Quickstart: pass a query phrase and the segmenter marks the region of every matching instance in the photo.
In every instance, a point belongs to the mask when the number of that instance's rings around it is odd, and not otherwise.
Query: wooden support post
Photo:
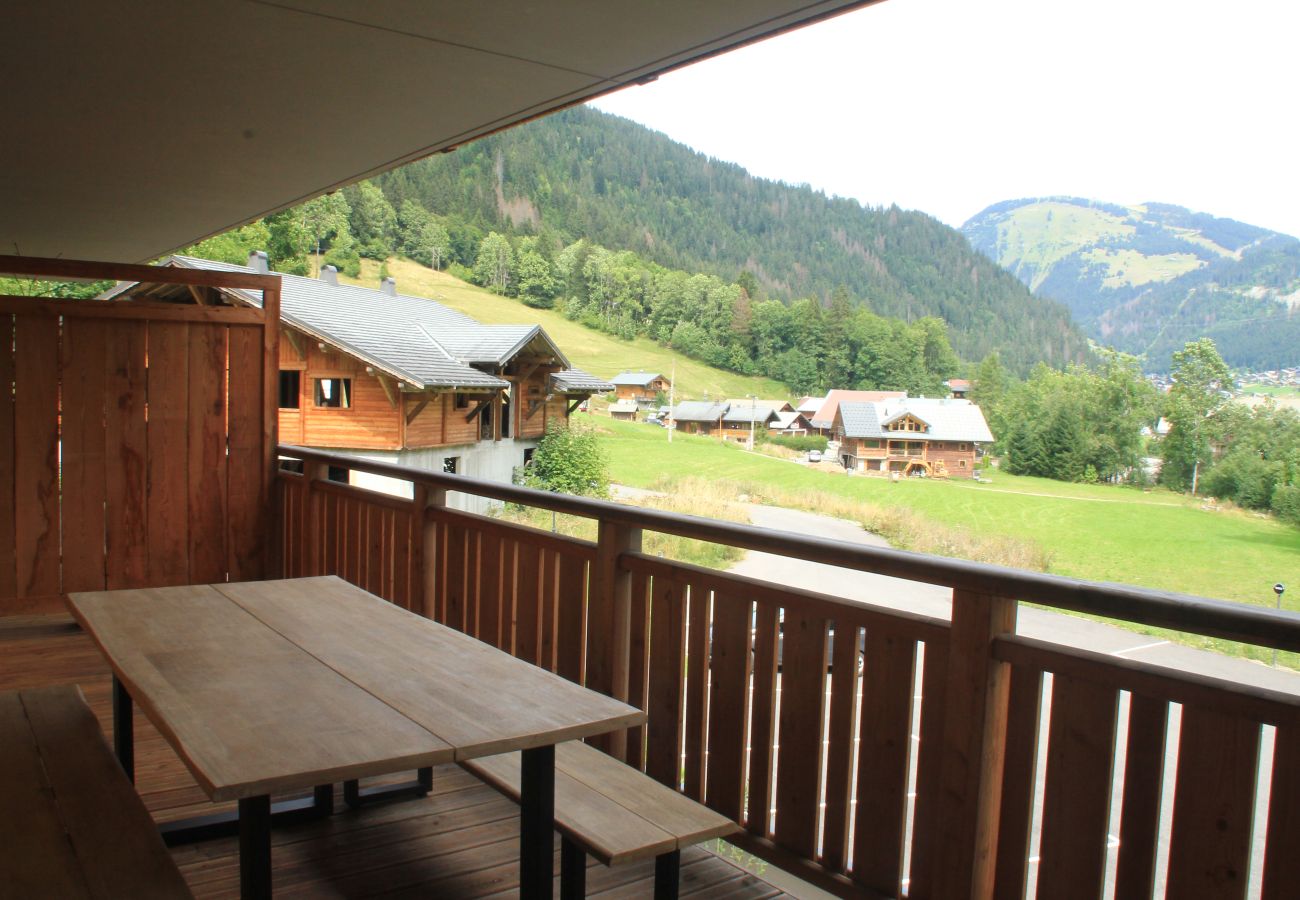
[[[642,530],[602,520],[599,524],[596,558],[591,568],[588,620],[588,655],[587,686],[626,702],[628,698],[629,684],[632,574],[619,566],[619,559],[624,552],[640,552],[642,545]],[[619,731],[606,736],[596,744],[620,760],[626,760],[626,731]]]
[[[277,449],[279,438],[278,428],[279,416],[279,348],[281,293],[278,276],[273,287],[265,287],[262,292],[263,325],[262,330],[262,410],[263,422],[262,445],[262,479],[259,493],[260,525],[265,535],[272,534],[271,530],[277,523],[272,507],[272,498],[278,479],[279,466]],[[283,565],[273,553],[263,556],[262,563],[264,577],[274,572],[274,566]]]
[[[943,736],[936,861],[933,897],[985,899],[993,896],[993,892],[1011,676],[1010,666],[993,658],[992,647],[996,637],[1014,633],[1017,607],[1015,600],[962,590],[954,590]]]
[[[440,600],[439,557],[438,553],[439,537],[439,526],[433,514],[446,506],[446,490],[417,483],[414,487],[413,507],[421,527],[419,545],[412,550],[418,555],[416,569],[420,594],[419,603],[412,599],[412,609],[419,609],[426,618],[438,621],[437,608]]]
[[[305,532],[307,545],[304,559],[307,575],[316,576],[324,574],[324,497],[317,487],[318,483],[328,480],[328,464],[308,460],[304,462],[304,480],[306,491],[307,517]]]

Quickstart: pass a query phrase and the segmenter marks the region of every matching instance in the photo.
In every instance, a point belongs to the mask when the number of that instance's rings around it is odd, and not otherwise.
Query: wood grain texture
[[[1168,705],[1165,700],[1134,694],[1130,698],[1116,880],[1115,900],[1137,900],[1151,897],[1154,890],[1162,788],[1164,779]]]
[[[270,523],[265,508],[267,495],[266,476],[262,463],[263,374],[261,369],[262,329],[249,327],[229,328],[228,342],[229,356],[227,444],[228,454],[226,537],[226,568],[232,581],[252,580],[264,577],[266,567],[265,542],[260,536]]]
[[[550,665],[543,665],[541,651],[542,627],[541,554],[538,547],[525,540],[515,542],[514,595],[514,652],[521,659],[550,669]]]
[[[828,621],[824,618],[806,615],[793,608],[786,608],[783,628],[779,751],[775,789],[776,809],[775,842],[811,859],[817,848],[825,690]]]
[[[670,579],[655,578],[652,588],[651,615],[651,657],[648,680],[646,773],[661,783],[676,789],[681,783],[681,746],[685,698],[686,586]]]
[[[712,629],[710,592],[691,584],[688,595],[687,648],[685,683],[685,714],[683,747],[684,791],[688,797],[702,802],[705,797],[705,784],[707,761],[705,753],[709,695],[708,691],[710,647]]]
[[[995,896],[1007,900],[1024,898],[1027,883],[1035,786],[1038,772],[1039,738],[1043,682],[1041,670],[1025,667],[1013,667],[1008,714],[1007,738],[995,880]]]
[[[1275,736],[1267,831],[1267,841],[1264,859],[1262,897],[1266,900],[1281,900],[1292,895],[1300,881],[1300,853],[1295,852],[1295,848],[1300,847],[1300,726],[1285,726],[1278,729]]]
[[[280,277],[238,272],[221,272],[181,268],[55,258],[29,257],[18,255],[2,255],[0,259],[0,272],[16,275],[40,276],[58,279],[112,280],[162,284],[171,284],[260,289],[270,286],[279,287]]]
[[[847,869],[849,857],[849,838],[852,802],[855,791],[852,774],[858,756],[859,698],[860,677],[858,649],[863,634],[857,624],[846,616],[835,619],[831,648],[831,680],[826,771],[826,794],[822,842],[822,858],[827,867],[839,873]]]
[[[1056,674],[1053,680],[1051,718],[1047,756],[1038,887],[1047,896],[1066,898],[1094,898],[1100,896],[1104,879],[1118,698],[1115,690],[1065,675]]]
[[[753,605],[750,601],[729,594],[715,594],[713,601],[713,623],[710,653],[710,696],[708,720],[708,758],[707,805],[732,821],[742,821],[745,790],[745,759],[748,742],[748,696],[752,659],[751,652]]]
[[[777,701],[779,630],[778,619],[780,611],[776,605],[759,601],[755,608],[755,624],[750,755],[746,826],[749,833],[763,837],[768,837],[772,810],[777,738]]]
[[[397,608],[334,578],[217,585],[217,589],[274,631],[455,748],[458,760],[604,733],[644,720],[644,713],[625,704],[583,688],[459,632]],[[383,646],[383,659],[376,659],[372,647]],[[365,641],[354,640],[352,635],[366,635]]]
[[[22,691],[20,698],[31,734],[40,753],[43,775],[67,843],[75,855],[75,865],[90,897],[176,898],[191,894],[159,836],[156,825],[110,751],[96,719],[76,687],[53,687]],[[48,882],[37,887],[32,896],[48,889]],[[45,872],[44,878],[57,879],[57,872]],[[6,844],[6,857],[14,847]],[[18,810],[5,808],[11,816]]]
[[[939,818],[944,807],[941,795],[944,752],[943,736],[946,719],[946,688],[948,680],[948,644],[946,640],[925,642],[922,672],[922,703],[920,719],[918,756],[910,871],[909,896],[924,900],[935,897],[936,870],[943,864],[939,856]]]
[[[61,355],[62,407],[61,479],[62,487],[63,554],[62,581],[64,591],[103,590],[106,584],[105,535],[106,465],[105,392],[104,388],[106,328],[103,322],[68,317],[64,321]]]
[[[876,628],[867,629],[866,639],[860,757],[857,792],[858,804],[855,834],[853,878],[887,895],[903,894],[903,860],[906,817],[916,643]]]
[[[1247,719],[1185,706],[1182,711],[1167,885],[1168,897],[1227,898],[1246,898],[1248,887],[1248,873],[1260,731],[1259,724]]]
[[[585,683],[587,589],[589,584],[587,560],[571,554],[556,553],[553,560],[557,568],[556,581],[556,641],[557,673],[576,683]]]
[[[138,706],[169,741],[205,791],[213,800],[230,800],[450,761],[455,756],[449,745],[259,621],[210,585],[71,595],[74,614],[99,645]],[[257,582],[248,584],[275,585],[285,582]],[[368,653],[373,644],[360,640]]]
[[[629,626],[629,681],[627,702],[643,710],[647,709],[648,672],[650,643],[649,617],[650,613],[649,593],[651,580],[643,574],[632,575],[630,595]],[[626,763],[639,770],[644,770],[645,748],[645,726],[628,730]]]
[[[106,588],[115,589],[146,586],[149,573],[147,432],[146,413],[147,385],[146,351],[148,324],[137,321],[106,322],[104,389],[106,410],[105,435],[106,511],[105,524],[107,549]]]
[[[15,364],[13,343],[15,322],[13,315],[0,313],[0,613],[7,610],[9,600],[17,597],[15,497],[15,446],[17,437],[14,401]]]
[[[154,586],[177,585],[190,583],[189,456],[188,446],[189,432],[189,325],[156,322],[149,324],[147,388],[148,415],[147,432],[146,510],[148,525],[148,583]]]
[[[14,458],[14,486],[15,544],[17,595],[21,597],[48,596],[60,593],[60,526],[58,482],[59,322],[55,319],[21,315],[17,323],[15,362],[15,423],[23,430],[16,440]]]

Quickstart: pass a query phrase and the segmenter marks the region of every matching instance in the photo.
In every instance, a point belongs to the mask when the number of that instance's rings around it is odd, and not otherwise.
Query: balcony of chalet
[[[262,310],[173,302],[0,299],[0,689],[79,683],[109,732],[109,669],[88,637],[64,614],[64,596],[75,591],[335,574],[377,595],[647,711],[647,724],[600,740],[600,748],[732,819],[742,828],[734,847],[842,897],[1295,897],[1300,867],[1300,696],[1027,638],[1016,629],[1020,602],[1300,652],[1300,617],[1205,599],[1073,580],[898,551],[883,550],[349,459],[276,443],[278,280],[267,276],[4,258],[0,267],[18,274],[176,283],[263,291]],[[274,832],[274,888],[283,895],[426,894],[452,898],[507,894],[517,887],[517,807],[460,769],[437,768],[428,798],[347,812]],[[841,599],[832,580],[819,592],[707,570],[640,553],[643,532],[656,530],[840,567],[846,580],[866,571],[950,589],[951,617],[933,617]],[[159,823],[209,809],[204,792],[144,718],[137,720],[137,788]],[[600,524],[597,542],[571,539],[447,508],[452,490],[592,518]],[[768,898],[781,890],[703,848],[684,854],[683,894]],[[198,896],[231,896],[239,890],[235,840],[215,839],[171,851]],[[592,867],[587,888],[601,896],[648,896],[652,866]],[[412,482],[411,501],[328,481],[331,463]]]

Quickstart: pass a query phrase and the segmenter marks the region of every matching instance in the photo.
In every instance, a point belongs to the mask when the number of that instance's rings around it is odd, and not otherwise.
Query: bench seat
[[[555,823],[565,842],[561,888],[565,898],[582,896],[582,884],[573,881],[585,877],[585,862],[572,858],[575,845],[607,866],[656,857],[656,897],[676,896],[679,850],[705,840],[725,836],[739,830],[736,823],[587,744],[573,741],[555,745]],[[520,796],[521,772],[520,754],[516,752],[464,761],[463,767],[517,802]]]
[[[155,823],[109,748],[98,722],[77,687],[73,685],[0,693],[0,885],[15,898],[164,898],[193,897],[167,850]]]

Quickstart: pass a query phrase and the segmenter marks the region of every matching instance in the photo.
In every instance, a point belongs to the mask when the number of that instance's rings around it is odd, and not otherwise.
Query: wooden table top
[[[231,800],[545,745],[634,726],[646,719],[641,710],[584,688],[447,627],[401,609],[333,576],[302,579],[71,594],[73,613],[101,648],[133,699],[171,743],[213,800]]]

